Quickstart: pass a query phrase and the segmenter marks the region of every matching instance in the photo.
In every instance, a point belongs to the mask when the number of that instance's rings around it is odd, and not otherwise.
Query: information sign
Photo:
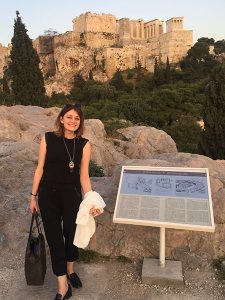
[[[210,187],[208,169],[204,168],[177,168],[130,166],[125,166],[122,168],[113,220],[116,223],[122,223],[170,228],[197,230],[202,231],[207,231],[211,232],[215,230]]]

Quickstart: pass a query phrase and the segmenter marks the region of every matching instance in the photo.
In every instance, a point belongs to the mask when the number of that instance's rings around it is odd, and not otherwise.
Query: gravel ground
[[[82,263],[77,264],[77,271],[81,277],[83,282],[83,289],[75,290],[71,299],[82,300],[117,300],[121,299],[126,300],[162,300],[166,299],[171,300],[210,300],[214,299],[221,300],[225,300],[225,283],[217,280],[215,276],[214,272],[202,272],[198,270],[184,270],[185,285],[182,287],[163,287],[156,285],[142,285],[140,276],[142,267],[140,263],[119,262],[118,260],[101,260],[94,263]],[[51,272],[51,268],[49,264],[46,276],[45,285],[40,287],[29,287],[25,284],[23,265],[23,257],[21,256],[11,258],[9,253],[4,253],[0,261],[0,299],[9,300],[13,299],[18,300],[29,299],[27,300],[40,299],[45,300],[53,299],[56,291],[56,284],[55,279]]]

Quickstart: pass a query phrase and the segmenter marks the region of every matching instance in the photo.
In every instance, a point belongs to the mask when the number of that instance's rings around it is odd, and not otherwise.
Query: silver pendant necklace
[[[75,167],[74,163],[75,151],[75,136],[74,138],[73,153],[72,158],[70,154],[64,138],[63,136],[63,141],[66,149],[69,156],[70,161],[69,163],[69,167],[70,173],[73,173],[74,171],[74,167]]]

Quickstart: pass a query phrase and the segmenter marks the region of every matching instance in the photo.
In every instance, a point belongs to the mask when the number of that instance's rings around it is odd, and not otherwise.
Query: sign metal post
[[[160,267],[163,268],[165,267],[165,227],[160,227],[160,254],[159,258],[160,256],[159,263]]]

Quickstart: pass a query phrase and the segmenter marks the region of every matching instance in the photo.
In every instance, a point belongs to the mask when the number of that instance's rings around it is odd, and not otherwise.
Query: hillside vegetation
[[[106,83],[99,82],[94,80],[91,71],[89,75],[89,80],[85,81],[80,75],[75,75],[73,86],[69,94],[53,94],[50,98],[46,97],[39,105],[47,107],[56,106],[62,106],[69,102],[78,102],[82,104],[86,118],[97,118],[102,120],[109,135],[115,136],[118,128],[134,125],[143,125],[152,126],[166,131],[176,142],[179,151],[204,154],[213,158],[225,158],[225,151],[215,151],[219,147],[225,149],[225,92],[224,88],[225,76],[223,57],[225,50],[225,40],[215,42],[212,38],[200,38],[188,52],[186,57],[177,65],[171,65],[168,59],[166,64],[155,60],[154,72],[150,73],[138,62],[135,69],[128,69],[122,72],[118,70],[110,81]],[[1,103],[7,105],[17,104],[18,102],[8,86],[7,75],[1,80],[3,88],[0,97]]]

